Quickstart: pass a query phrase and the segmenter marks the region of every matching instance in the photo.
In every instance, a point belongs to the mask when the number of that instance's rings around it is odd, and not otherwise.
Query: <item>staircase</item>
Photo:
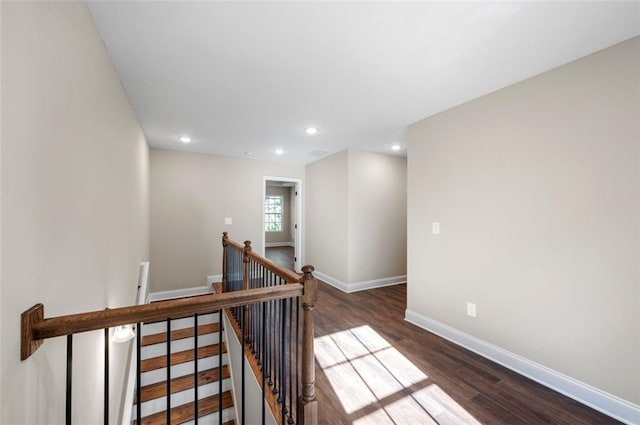
[[[99,331],[104,337],[104,367],[102,415],[105,423],[111,423],[109,415],[121,398],[110,399],[110,352],[112,328],[133,324],[139,331],[134,343],[135,355],[130,365],[127,388],[135,382],[137,391],[123,409],[125,417],[135,424],[185,424],[196,423],[221,425],[271,423],[318,425],[318,403],[315,394],[314,329],[314,307],[318,297],[318,283],[312,266],[304,266],[302,276],[283,268],[253,252],[249,240],[243,244],[230,240],[226,231],[223,235],[222,284],[223,292],[85,312],[45,318],[44,305],[38,302],[20,314],[20,359],[25,361],[41,347],[47,339],[66,337],[66,384],[63,400],[65,424],[73,424],[73,412],[96,408],[95,395],[73,390],[73,366],[74,338],[76,334]],[[241,335],[237,340],[220,327],[220,311],[233,312],[229,314],[230,332]],[[230,349],[234,356],[232,364],[221,335],[229,335]],[[47,422],[62,423],[61,418],[56,415]],[[124,395],[129,401],[133,391],[126,391]],[[98,377],[96,388],[101,384]]]
[[[235,413],[226,346],[222,342],[222,371],[219,367],[220,322],[218,313],[198,316],[198,358],[197,362],[198,378],[198,424],[220,424],[219,378],[222,374],[222,425],[234,425]],[[141,347],[141,423],[145,425],[163,425],[167,423],[167,322],[157,322],[143,325]],[[194,388],[195,384],[194,369],[194,318],[190,317],[171,321],[171,349],[170,386],[171,424],[195,424]],[[132,418],[134,425],[137,406],[134,405]],[[136,404],[137,395],[133,395]]]

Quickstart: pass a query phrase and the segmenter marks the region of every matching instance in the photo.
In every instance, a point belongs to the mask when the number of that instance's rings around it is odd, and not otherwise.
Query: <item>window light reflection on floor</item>
[[[441,420],[445,423],[480,425],[476,420],[438,386],[428,382],[428,376],[419,369],[369,326],[362,326],[315,338],[315,352],[316,358],[347,414],[357,418],[353,421],[353,425],[386,424],[435,424]],[[371,412],[369,407],[366,411],[362,411],[368,406],[376,403],[384,407]],[[400,398],[396,394],[403,391],[408,395]],[[413,392],[407,391],[411,386]]]

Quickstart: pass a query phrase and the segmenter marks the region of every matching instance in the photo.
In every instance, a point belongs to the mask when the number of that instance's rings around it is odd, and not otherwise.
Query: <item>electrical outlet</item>
[[[477,317],[477,310],[476,305],[475,303],[467,302],[467,315],[471,317]]]
[[[227,225],[231,225],[232,223],[232,218],[228,217],[225,217],[224,220],[224,224]]]
[[[438,222],[433,222],[432,225],[432,233],[435,234],[440,234],[440,223]]]

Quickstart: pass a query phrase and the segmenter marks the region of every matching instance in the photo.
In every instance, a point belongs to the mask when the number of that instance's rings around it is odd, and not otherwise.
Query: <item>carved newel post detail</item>
[[[302,324],[303,328],[302,333],[301,379],[302,387],[302,393],[299,397],[298,402],[300,413],[299,422],[303,425],[317,425],[317,402],[315,394],[315,372],[314,349],[314,327],[313,310],[318,297],[318,286],[317,279],[313,276],[314,266],[307,265],[302,268],[304,274],[300,281],[304,286],[304,292],[301,298],[303,311]]]
[[[227,278],[227,256],[228,236],[228,232],[223,232],[222,241],[223,250],[222,263],[222,279],[221,284],[223,293],[228,289],[226,288]]]

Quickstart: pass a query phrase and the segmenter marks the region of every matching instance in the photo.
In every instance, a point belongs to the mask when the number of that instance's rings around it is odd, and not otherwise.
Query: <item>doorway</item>
[[[265,176],[263,190],[263,251],[268,259],[286,268],[301,273],[302,255],[302,180],[295,178],[275,177]]]

